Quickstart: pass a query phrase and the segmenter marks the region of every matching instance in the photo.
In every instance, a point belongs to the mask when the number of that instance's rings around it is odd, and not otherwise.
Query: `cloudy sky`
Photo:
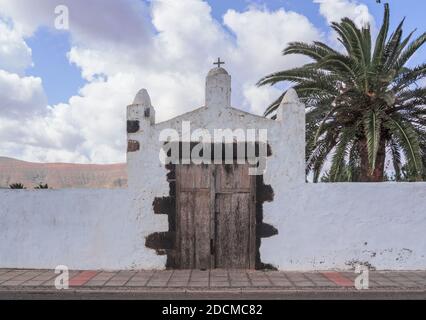
[[[125,115],[126,107],[140,88],[148,88],[159,122],[203,105],[205,75],[219,55],[226,63],[226,67],[233,77],[233,106],[258,114],[280,93],[281,88],[258,88],[254,85],[260,77],[277,70],[294,67],[307,62],[301,57],[282,57],[281,52],[288,42],[321,40],[338,47],[337,43],[327,24],[349,15],[359,24],[370,22],[375,29],[381,22],[384,7],[371,0],[152,0],[0,0],[0,155],[29,161],[50,162],[110,163],[125,161]],[[391,0],[392,27],[407,15],[406,32],[416,28],[423,32],[426,28],[426,19],[422,16],[426,10],[426,0]],[[69,8],[69,30],[55,30],[55,8],[62,4]],[[425,61],[426,51],[422,50],[410,63],[416,64]]]

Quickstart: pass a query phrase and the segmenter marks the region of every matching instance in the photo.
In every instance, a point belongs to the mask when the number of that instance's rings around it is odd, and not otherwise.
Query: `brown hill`
[[[32,188],[40,183],[47,183],[49,187],[54,189],[69,188],[122,188],[127,186],[127,171],[126,164],[111,164],[105,165],[83,164],[51,163],[32,163],[4,157],[0,157],[0,188],[8,188],[11,183],[21,183],[28,189]]]

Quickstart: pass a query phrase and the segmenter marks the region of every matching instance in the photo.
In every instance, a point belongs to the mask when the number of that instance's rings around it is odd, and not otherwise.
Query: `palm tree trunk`
[[[381,139],[377,156],[375,170],[371,171],[369,163],[368,153],[367,146],[367,141],[364,137],[360,142],[361,169],[360,176],[360,182],[383,182],[384,178],[384,173],[386,150],[386,145],[384,139]]]

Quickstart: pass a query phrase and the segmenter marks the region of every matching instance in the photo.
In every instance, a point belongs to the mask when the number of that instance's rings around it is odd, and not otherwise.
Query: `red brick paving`
[[[99,273],[96,271],[82,271],[75,276],[69,280],[69,286],[81,286],[88,282],[91,279],[97,275]]]
[[[227,291],[238,290],[293,290],[297,291],[316,290],[329,290],[340,289],[352,291],[356,291],[353,279],[358,275],[349,271],[341,272],[293,272],[254,270],[210,270],[205,271],[195,270],[148,270],[126,271],[73,271],[69,272],[70,278],[69,284],[74,290],[87,289],[92,291],[113,290],[129,290],[133,291],[142,290],[223,290]],[[0,291],[13,289],[23,291],[37,288],[44,289],[53,289],[57,275],[53,270],[30,270],[0,269]],[[369,271],[370,289],[411,290],[419,290],[426,293],[426,271]]]
[[[336,284],[340,286],[347,287],[352,287],[354,286],[354,282],[351,280],[342,275],[341,273],[337,272],[322,272],[323,275]]]

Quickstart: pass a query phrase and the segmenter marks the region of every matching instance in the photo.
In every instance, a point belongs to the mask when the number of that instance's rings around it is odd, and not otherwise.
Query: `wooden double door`
[[[177,248],[180,261],[180,269],[211,269],[216,268],[255,269],[255,251],[256,239],[255,235],[256,221],[255,207],[256,201],[255,197],[256,177],[248,174],[248,165],[244,164],[206,165],[177,165],[176,170],[176,193],[177,217],[176,221],[177,241]]]

